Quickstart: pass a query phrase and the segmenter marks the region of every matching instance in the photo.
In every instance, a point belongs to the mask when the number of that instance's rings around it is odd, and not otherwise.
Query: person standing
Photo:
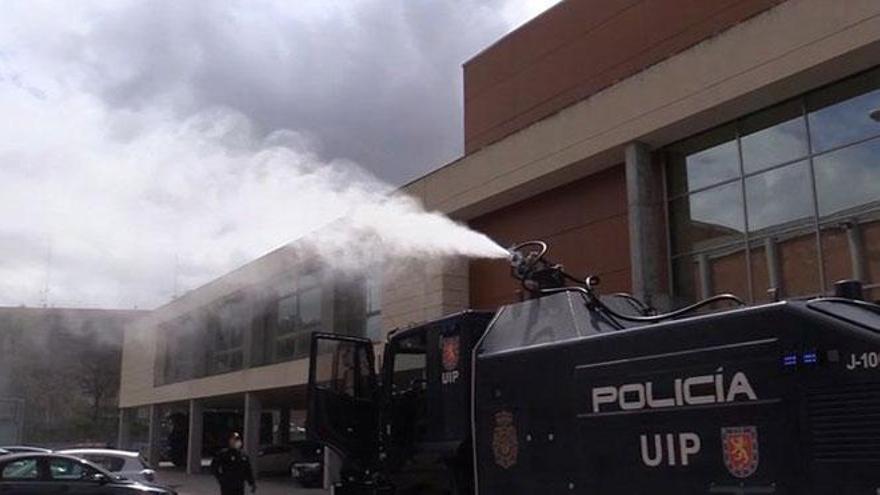
[[[211,464],[211,471],[220,484],[221,495],[243,495],[245,481],[249,484],[252,492],[257,491],[250,462],[247,455],[242,450],[242,439],[240,434],[236,432],[230,435],[227,448],[223,449],[216,454]]]

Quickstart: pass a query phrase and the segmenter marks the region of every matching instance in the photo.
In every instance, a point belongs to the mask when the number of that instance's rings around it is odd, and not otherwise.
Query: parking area
[[[219,488],[213,477],[208,474],[189,475],[181,470],[163,470],[157,472],[157,482],[173,487],[181,495],[219,495]],[[294,481],[282,478],[264,478],[257,481],[257,493],[261,495],[304,495],[308,494],[317,495],[323,495],[330,492],[322,490],[300,488]]]

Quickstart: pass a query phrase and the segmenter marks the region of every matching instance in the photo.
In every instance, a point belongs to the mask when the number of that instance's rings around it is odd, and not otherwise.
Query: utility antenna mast
[[[45,308],[49,307],[49,295],[51,282],[52,260],[53,243],[52,238],[50,238],[47,245],[46,262],[45,277],[43,290],[41,292],[41,306]]]
[[[175,252],[174,270],[173,275],[174,273],[173,284],[173,290],[172,299],[177,299],[178,295],[179,285],[178,287],[179,273],[179,253]]]

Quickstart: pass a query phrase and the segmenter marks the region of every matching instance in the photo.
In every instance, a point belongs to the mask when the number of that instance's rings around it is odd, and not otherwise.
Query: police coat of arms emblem
[[[740,427],[729,427],[721,429],[721,435],[724,463],[730,473],[737,478],[747,478],[755,473],[759,464],[759,448],[757,427],[753,426],[742,426]]]
[[[442,366],[445,371],[452,371],[458,368],[460,353],[460,339],[458,335],[454,336],[448,337],[441,337]]]
[[[495,463],[503,469],[508,469],[512,467],[517,463],[518,451],[518,445],[517,432],[514,423],[514,417],[512,413],[507,411],[501,411],[494,414],[495,425],[493,431],[492,445]]]

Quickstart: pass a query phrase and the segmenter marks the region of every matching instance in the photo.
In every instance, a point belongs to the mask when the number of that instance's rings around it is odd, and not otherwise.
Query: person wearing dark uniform
[[[211,471],[220,484],[221,495],[243,495],[245,481],[249,484],[252,492],[257,491],[250,462],[247,455],[242,450],[242,439],[238,433],[233,433],[229,439],[229,447],[218,452],[211,463]]]

